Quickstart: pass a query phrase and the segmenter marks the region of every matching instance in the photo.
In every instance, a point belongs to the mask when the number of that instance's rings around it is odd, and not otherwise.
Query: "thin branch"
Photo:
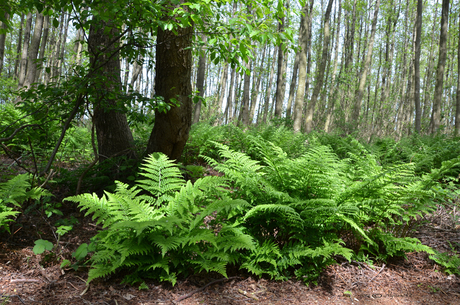
[[[28,127],[40,127],[40,125],[38,124],[27,124],[18,128],[8,137],[4,138],[0,138],[0,142],[3,142],[8,141],[14,138],[15,135],[23,129],[27,128]]]

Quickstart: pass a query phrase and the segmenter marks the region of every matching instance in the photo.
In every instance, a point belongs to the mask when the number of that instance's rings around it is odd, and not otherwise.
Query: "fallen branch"
[[[219,279],[211,282],[181,297],[180,297],[172,302],[175,304],[181,301],[190,297],[194,294],[198,292],[203,290],[209,286],[217,283],[232,279],[241,278],[238,276],[233,276],[235,277],[225,278]]]

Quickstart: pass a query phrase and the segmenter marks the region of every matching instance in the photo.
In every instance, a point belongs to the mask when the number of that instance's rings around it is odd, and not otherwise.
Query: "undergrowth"
[[[340,138],[348,147],[346,151],[341,151],[322,135],[294,135],[282,127],[255,128],[256,132],[235,127],[205,127],[198,124],[187,151],[200,152],[200,159],[224,174],[224,177],[200,177],[194,182],[184,180],[178,166],[160,154],[152,154],[146,160],[134,188],[118,181],[116,190],[99,197],[95,194],[84,194],[66,199],[75,202],[105,228],[93,238],[91,248],[96,250],[90,260],[89,281],[122,270],[130,270],[125,282],[134,283],[148,277],[175,283],[178,276],[185,276],[202,271],[214,271],[226,276],[228,265],[235,265],[258,276],[267,276],[274,279],[287,279],[294,276],[305,281],[314,281],[325,267],[336,262],[339,257],[358,260],[371,257],[377,260],[384,260],[413,251],[425,251],[451,271],[457,261],[448,261],[410,235],[412,231],[446,194],[441,183],[445,178],[459,172],[460,156],[442,161],[440,166],[420,175],[416,162],[383,162],[382,154],[373,153],[374,148],[351,138]]]

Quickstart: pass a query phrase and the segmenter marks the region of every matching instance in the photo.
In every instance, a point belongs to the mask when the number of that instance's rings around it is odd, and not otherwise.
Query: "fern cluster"
[[[146,159],[141,177],[133,188],[117,181],[117,190],[100,197],[88,194],[67,198],[75,202],[105,228],[93,240],[96,250],[90,261],[92,266],[88,280],[108,275],[121,269],[129,269],[131,274],[126,280],[133,283],[146,276],[175,283],[179,274],[185,275],[202,271],[214,271],[224,275],[230,263],[260,276],[268,276],[275,279],[286,279],[293,276],[309,281],[315,279],[324,267],[333,263],[339,257],[358,259],[369,255],[383,260],[412,251],[424,251],[435,256],[435,251],[409,236],[414,225],[435,207],[437,197],[443,194],[439,181],[459,168],[460,156],[443,162],[440,167],[422,176],[418,175],[416,162],[382,162],[381,154],[372,153],[373,148],[350,137],[340,138],[347,150],[340,150],[331,138],[318,134],[303,136],[288,135],[284,127],[265,127],[256,132],[235,127],[207,127],[197,126],[194,143],[201,143],[200,158],[222,173],[224,177],[204,177],[193,182],[184,180],[177,166],[162,154],[153,154]]]
[[[146,161],[142,175],[144,179],[137,181],[137,185],[130,188],[125,184],[117,181],[117,190],[113,193],[107,192],[100,198],[94,194],[85,194],[65,199],[79,203],[80,208],[93,216],[105,229],[97,234],[93,241],[96,245],[96,250],[91,259],[92,268],[89,273],[88,281],[105,276],[123,268],[131,270],[131,274],[125,280],[132,283],[137,281],[142,277],[150,277],[175,283],[177,275],[208,271],[214,271],[226,276],[226,264],[237,262],[240,255],[238,250],[244,249],[251,250],[254,246],[253,239],[242,231],[242,227],[236,220],[236,216],[249,206],[244,200],[230,198],[224,179],[217,177],[205,177],[197,180],[194,184],[181,178],[178,166],[161,154],[152,154]]]
[[[4,229],[10,232],[8,225],[8,223],[14,221],[14,217],[20,212],[14,209],[19,208],[23,202],[29,199],[35,200],[46,194],[46,191],[38,187],[31,188],[29,181],[30,178],[28,174],[22,174],[14,177],[6,182],[0,184],[0,230]]]
[[[312,270],[302,269],[313,263],[319,268],[332,262],[335,255],[341,255],[349,259],[363,252],[370,253],[381,259],[411,251],[423,251],[433,254],[432,250],[415,239],[408,237],[411,222],[432,211],[435,207],[433,185],[444,175],[460,164],[460,157],[444,162],[441,168],[421,177],[415,175],[415,164],[401,164],[385,167],[381,166],[378,159],[356,140],[349,142],[355,148],[342,160],[328,146],[311,144],[304,154],[296,158],[290,157],[278,146],[258,138],[253,147],[262,158],[255,160],[244,153],[235,151],[224,145],[215,143],[220,150],[220,162],[212,158],[204,157],[213,167],[224,173],[233,189],[233,198],[242,198],[253,206],[243,217],[246,230],[257,241],[255,250],[247,253],[245,257],[248,261],[242,265],[255,274],[267,274],[276,278],[289,276],[294,268],[295,275],[310,278]],[[293,253],[303,253],[282,264],[278,263]],[[321,257],[321,263],[315,261],[314,257]]]

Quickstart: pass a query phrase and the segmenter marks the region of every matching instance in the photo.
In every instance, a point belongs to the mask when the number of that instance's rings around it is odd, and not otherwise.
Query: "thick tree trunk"
[[[37,70],[37,59],[39,51],[42,33],[44,18],[43,14],[37,12],[35,23],[34,31],[32,39],[30,43],[28,57],[28,65],[26,78],[24,82],[24,87],[30,87],[34,82],[36,78]]]
[[[359,118],[364,92],[365,87],[371,61],[372,53],[377,24],[379,8],[380,4],[380,0],[377,0],[375,6],[374,14],[372,23],[372,27],[367,49],[367,53],[365,58],[363,71],[360,80],[358,89],[356,95],[352,116],[352,120],[354,127],[359,127]]]
[[[415,72],[414,77],[414,93],[415,115],[415,132],[420,134],[421,130],[421,116],[420,93],[420,65],[421,45],[422,23],[422,10],[423,0],[417,0],[417,9],[416,30],[415,49],[414,68]]]
[[[198,92],[198,96],[202,98],[204,97],[204,86],[206,67],[206,55],[202,47],[201,50],[198,63],[196,85],[196,89]],[[193,120],[193,124],[198,123],[200,119],[201,108],[202,104],[201,99],[200,99],[196,102],[194,110]],[[206,43],[207,39],[207,37],[203,34],[202,33],[201,38],[204,43]]]
[[[329,45],[330,37],[330,16],[332,8],[333,0],[329,0],[324,19],[324,37],[320,64],[318,65],[316,73],[315,85],[310,102],[308,103],[305,124],[305,129],[306,133],[310,133],[313,128],[313,117],[314,111],[319,94],[321,89],[323,85],[324,76],[326,65],[328,58]]]
[[[20,63],[20,67],[18,84],[18,88],[22,88],[26,78],[27,73],[28,59],[28,54],[30,35],[31,31],[32,17],[32,13],[28,13],[26,21],[26,26],[24,32],[24,39],[21,58]]]
[[[120,156],[134,157],[133,144],[133,138],[127,120],[126,115],[116,109],[120,106],[117,97],[122,94],[122,90],[120,74],[120,63],[118,51],[119,41],[115,40],[119,35],[119,31],[116,25],[110,22],[99,19],[94,22],[91,27],[88,40],[88,49],[90,56],[90,66],[93,71],[91,74],[92,82],[91,95],[94,100],[94,108],[93,121],[95,125],[98,145],[99,161],[101,162],[109,158]]]
[[[155,123],[148,142],[147,153],[157,152],[161,152],[167,155],[170,159],[177,160],[181,157],[184,147],[189,136],[189,131],[191,126],[192,102],[190,96],[192,92],[191,79],[192,60],[191,41],[193,31],[192,27],[182,28],[178,27],[175,32],[158,28],[156,54],[156,66],[155,87],[157,95],[163,97],[165,102],[177,101],[179,106],[175,106],[166,112],[155,111]]]
[[[442,8],[441,25],[439,47],[439,55],[437,71],[436,76],[436,82],[431,120],[430,128],[431,130],[431,134],[436,134],[439,130],[441,118],[441,105],[443,93],[443,85],[444,73],[447,55],[447,47],[446,49],[447,41],[448,18],[449,16],[449,0],[442,0]]]

